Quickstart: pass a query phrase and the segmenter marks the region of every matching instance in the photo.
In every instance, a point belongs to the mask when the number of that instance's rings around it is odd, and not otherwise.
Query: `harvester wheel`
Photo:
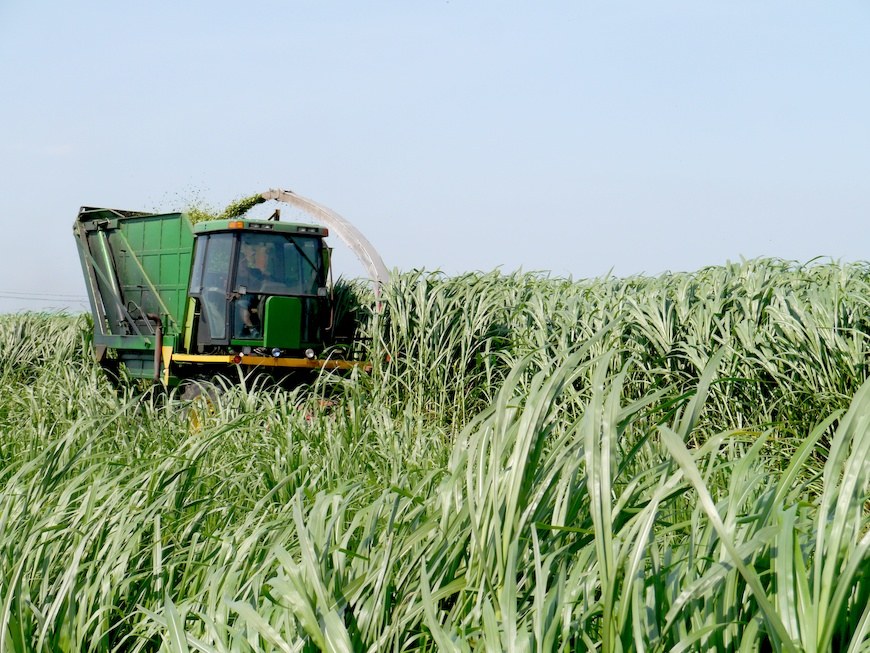
[[[120,367],[120,361],[116,359],[103,358],[99,363],[104,372],[107,379],[112,387],[117,391],[126,385],[122,377],[122,373]]]
[[[210,403],[216,402],[224,392],[224,387],[220,382],[220,377],[197,377],[183,381],[181,385],[180,399],[187,401],[195,399],[199,397],[203,397]]]

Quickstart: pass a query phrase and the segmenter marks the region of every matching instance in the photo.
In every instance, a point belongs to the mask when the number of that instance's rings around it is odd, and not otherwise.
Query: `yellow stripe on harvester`
[[[171,356],[171,362],[188,363],[222,363],[230,365],[237,364],[252,366],[277,367],[308,369],[352,369],[356,367],[367,367],[367,363],[360,361],[354,361],[323,359],[291,358],[279,358],[263,356],[241,355],[237,357],[241,360],[236,362],[236,356],[228,355],[206,355],[184,354],[176,353]]]
[[[170,365],[173,355],[173,347],[171,346],[163,346],[161,354],[163,367],[162,380],[164,386],[167,387],[169,383],[170,373]]]

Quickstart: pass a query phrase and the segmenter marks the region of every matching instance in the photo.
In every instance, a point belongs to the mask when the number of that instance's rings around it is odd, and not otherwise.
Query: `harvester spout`
[[[290,204],[304,211],[314,219],[328,228],[340,238],[354,253],[362,263],[373,282],[375,293],[379,294],[380,288],[389,282],[389,273],[382,259],[373,246],[358,229],[345,219],[334,211],[318,203],[287,190],[271,189],[260,195],[267,200],[276,200]]]

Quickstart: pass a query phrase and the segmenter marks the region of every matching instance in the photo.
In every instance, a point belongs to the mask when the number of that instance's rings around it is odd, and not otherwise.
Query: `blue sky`
[[[805,261],[820,255],[851,262],[870,258],[865,229],[870,203],[870,4],[779,1],[688,2],[338,1],[133,3],[0,0],[0,188],[7,239],[0,261],[0,312],[65,306],[82,310],[85,293],[70,227],[81,204],[138,210],[174,210],[199,202],[215,206],[273,187],[288,188],[323,203],[355,223],[377,247],[389,267],[438,269],[450,274],[473,270],[537,270],[577,278],[697,269],[745,257],[770,256]],[[363,273],[339,247],[340,271],[352,276]]]

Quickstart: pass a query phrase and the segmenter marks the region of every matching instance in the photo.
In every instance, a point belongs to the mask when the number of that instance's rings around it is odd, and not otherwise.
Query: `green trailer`
[[[75,220],[74,231],[93,316],[95,358],[109,371],[123,365],[129,376],[174,385],[184,379],[225,373],[235,366],[259,369],[284,378],[296,370],[345,369],[364,364],[354,356],[352,343],[342,342],[336,331],[330,272],[331,250],[325,242],[331,228],[358,255],[374,281],[376,294],[390,276],[373,247],[351,224],[327,208],[286,190],[269,190],[256,201],[278,200],[301,208],[321,224],[286,223],[276,219],[261,220],[238,216],[193,224],[185,213],[148,213],[83,206]]]

